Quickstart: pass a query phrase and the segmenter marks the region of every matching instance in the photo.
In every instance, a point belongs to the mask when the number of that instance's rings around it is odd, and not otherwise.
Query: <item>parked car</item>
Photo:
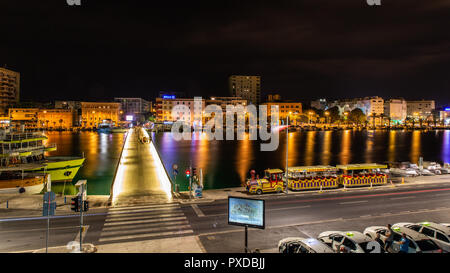
[[[402,223],[396,224],[409,228],[427,236],[442,248],[442,250],[446,252],[450,252],[450,228],[446,226],[439,224],[431,222],[421,222],[416,224],[410,223]]]
[[[345,252],[354,253],[369,253],[373,250],[373,246],[368,243],[373,242],[379,245],[379,244],[375,242],[369,237],[359,232],[355,231],[341,232],[343,231],[326,231],[319,234],[318,239],[330,247],[336,252],[340,252],[341,246],[344,246]]]
[[[278,245],[279,253],[335,253],[329,246],[318,240],[314,238],[293,237],[289,237],[281,240]]]
[[[443,250],[433,241],[426,236],[418,232],[408,228],[397,225],[392,225],[393,237],[393,242],[392,246],[387,250],[390,252],[397,253],[400,249],[400,242],[402,238],[402,233],[404,232],[409,240],[410,240],[409,245],[408,253],[417,253],[421,252],[426,253],[439,253]],[[363,233],[371,238],[375,238],[377,232],[378,234],[379,232],[381,240],[385,241],[387,237],[386,234],[388,230],[386,226],[372,226],[365,229]]]

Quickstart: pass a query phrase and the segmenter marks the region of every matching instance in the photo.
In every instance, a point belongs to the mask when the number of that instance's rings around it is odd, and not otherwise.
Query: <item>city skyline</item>
[[[80,97],[93,100],[120,97],[125,93],[132,97],[155,98],[160,91],[181,91],[192,97],[198,95],[203,97],[228,95],[227,78],[232,75],[257,75],[261,77],[261,96],[277,92],[287,99],[313,100],[319,98],[342,98],[378,96],[388,99],[402,97],[408,100],[433,99],[441,106],[450,103],[448,65],[450,61],[448,47],[450,39],[447,29],[450,7],[446,1],[421,2],[401,1],[385,3],[378,7],[370,6],[363,0],[332,3],[321,1],[277,4],[248,2],[237,4],[231,1],[206,5],[195,3],[173,5],[133,2],[126,4],[103,2],[84,2],[78,7],[68,6],[64,0],[57,4],[30,2],[19,7],[15,2],[1,3],[5,22],[5,34],[1,37],[0,64],[21,73],[21,99],[38,101],[50,96],[56,99],[74,100]]]

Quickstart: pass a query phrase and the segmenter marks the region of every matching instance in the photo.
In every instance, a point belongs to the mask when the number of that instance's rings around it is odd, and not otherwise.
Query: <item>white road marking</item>
[[[404,197],[400,197],[390,198],[390,200],[394,200],[405,199],[416,198],[416,196],[408,196]]]
[[[101,242],[111,241],[120,240],[132,239],[143,238],[147,238],[162,236],[168,236],[186,234],[192,234],[194,230],[180,230],[178,231],[173,231],[154,233],[150,234],[146,234],[128,235],[113,237],[106,238],[102,238],[98,241]]]
[[[122,235],[125,233],[141,233],[146,234],[147,232],[156,231],[160,231],[179,230],[186,229],[190,228],[190,225],[178,225],[180,226],[175,226],[163,227],[139,229],[127,230],[123,230],[123,229],[118,231],[112,230],[110,231],[103,229],[102,234],[102,238],[105,234],[107,236],[111,236]]]
[[[159,218],[147,219],[147,218],[143,220],[128,221],[118,222],[119,221],[109,222],[105,223],[104,226],[111,226],[122,225],[135,224],[154,223],[158,223],[168,221],[175,221],[187,219],[185,216],[181,216],[183,217],[164,218]]]
[[[123,221],[128,220],[147,219],[157,219],[165,217],[165,218],[176,217],[184,216],[184,213],[180,212],[176,213],[169,214],[149,215],[129,215],[126,217],[110,217],[105,220],[105,222]]]
[[[200,209],[197,204],[192,204],[191,206],[197,215],[199,217],[203,217],[205,216],[203,212]]]
[[[166,207],[168,208],[163,208],[145,209],[132,210],[118,211],[108,211],[108,215],[117,215],[131,213],[137,214],[138,213],[153,213],[151,212],[157,213],[161,213],[161,211],[176,211],[180,208],[172,207],[174,208]]]
[[[369,201],[367,200],[364,200],[360,201],[356,201],[348,202],[344,202],[338,203],[341,205],[350,204],[365,203]]]
[[[176,228],[187,226],[188,222],[187,220],[177,220],[179,221],[175,221],[168,223],[164,223],[164,227],[156,227],[154,226],[160,223],[153,223],[141,224],[137,226],[134,226],[134,228],[127,227],[127,232],[132,232],[136,231],[141,230],[149,231],[158,229],[159,230],[163,230],[172,226],[177,226]],[[112,231],[119,230],[123,231],[125,228],[121,226],[110,226],[103,228],[103,232],[107,233],[108,232]]]
[[[179,204],[158,204],[156,205],[151,205],[133,206],[115,207],[109,208],[109,211],[115,211],[132,210],[143,209],[162,208],[162,207],[169,208],[178,208],[180,207]]]
[[[293,207],[283,208],[269,209],[266,211],[275,211],[284,210],[299,209],[312,207],[309,205],[305,206],[301,206]]]

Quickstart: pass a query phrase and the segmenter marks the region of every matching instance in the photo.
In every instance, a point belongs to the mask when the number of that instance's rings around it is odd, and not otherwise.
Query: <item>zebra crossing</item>
[[[193,230],[188,221],[179,204],[172,203],[166,204],[153,204],[110,208],[100,235],[99,243],[107,243],[114,242],[164,238],[171,237],[184,236],[193,234]]]

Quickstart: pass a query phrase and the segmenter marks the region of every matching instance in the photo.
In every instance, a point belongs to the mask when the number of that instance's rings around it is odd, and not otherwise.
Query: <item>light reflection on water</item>
[[[444,130],[428,132],[416,131],[346,131],[328,131],[290,132],[288,137],[289,145],[289,165],[332,165],[371,162],[382,163],[388,161],[408,161],[417,162],[420,156],[427,160],[440,162],[450,162],[450,130]],[[204,134],[197,133],[192,140],[176,142],[169,131],[156,136],[156,146],[160,153],[169,174],[173,177],[172,164],[178,164],[178,174],[175,181],[181,185],[179,190],[186,190],[188,184],[184,172],[191,162],[194,167],[202,168],[204,173],[205,189],[232,187],[239,186],[249,175],[249,169],[255,169],[260,176],[266,168],[285,168],[286,135],[281,132],[279,149],[273,152],[260,152],[260,141],[250,141],[247,133],[244,140],[222,141],[208,141]],[[123,142],[123,134],[99,134],[95,132],[82,132],[78,133],[64,132],[47,132],[49,139],[47,143],[57,143],[57,151],[48,154],[53,155],[66,155],[79,156],[84,152],[86,159],[85,164],[80,170],[74,180],[88,179],[88,194],[109,194],[110,187]],[[56,189],[61,186],[54,184]]]
[[[332,165],[371,162],[378,163],[408,161],[417,162],[420,156],[429,161],[446,162],[450,161],[450,130],[443,130],[430,132],[418,131],[388,131],[376,130],[362,131],[344,130],[342,131],[326,131],[290,132],[288,137],[289,147],[289,166],[300,165]],[[273,152],[260,152],[260,141],[250,141],[247,136],[244,140],[205,141],[200,139],[178,142],[172,139],[170,131],[157,134],[155,139],[165,165],[170,169],[173,163],[177,163],[183,170],[189,165],[189,157],[193,166],[203,168],[205,189],[233,187],[241,185],[249,175],[249,170],[254,169],[261,176],[265,168],[280,168],[284,170],[286,159],[286,136],[284,132],[280,132],[280,144],[278,150]],[[186,189],[187,180],[184,175],[176,177],[181,190]]]
[[[66,194],[71,194],[75,191],[73,185],[80,179],[88,179],[88,195],[109,195],[112,182],[117,162],[118,162],[123,143],[124,133],[110,134],[100,134],[96,132],[81,132],[77,133],[69,132],[45,132],[48,138],[47,143],[57,145],[57,150],[46,154],[52,156],[80,156],[84,153],[85,158],[84,166],[81,167],[71,184],[66,182],[65,188],[63,183],[52,183],[52,189],[56,192],[65,190]]]

